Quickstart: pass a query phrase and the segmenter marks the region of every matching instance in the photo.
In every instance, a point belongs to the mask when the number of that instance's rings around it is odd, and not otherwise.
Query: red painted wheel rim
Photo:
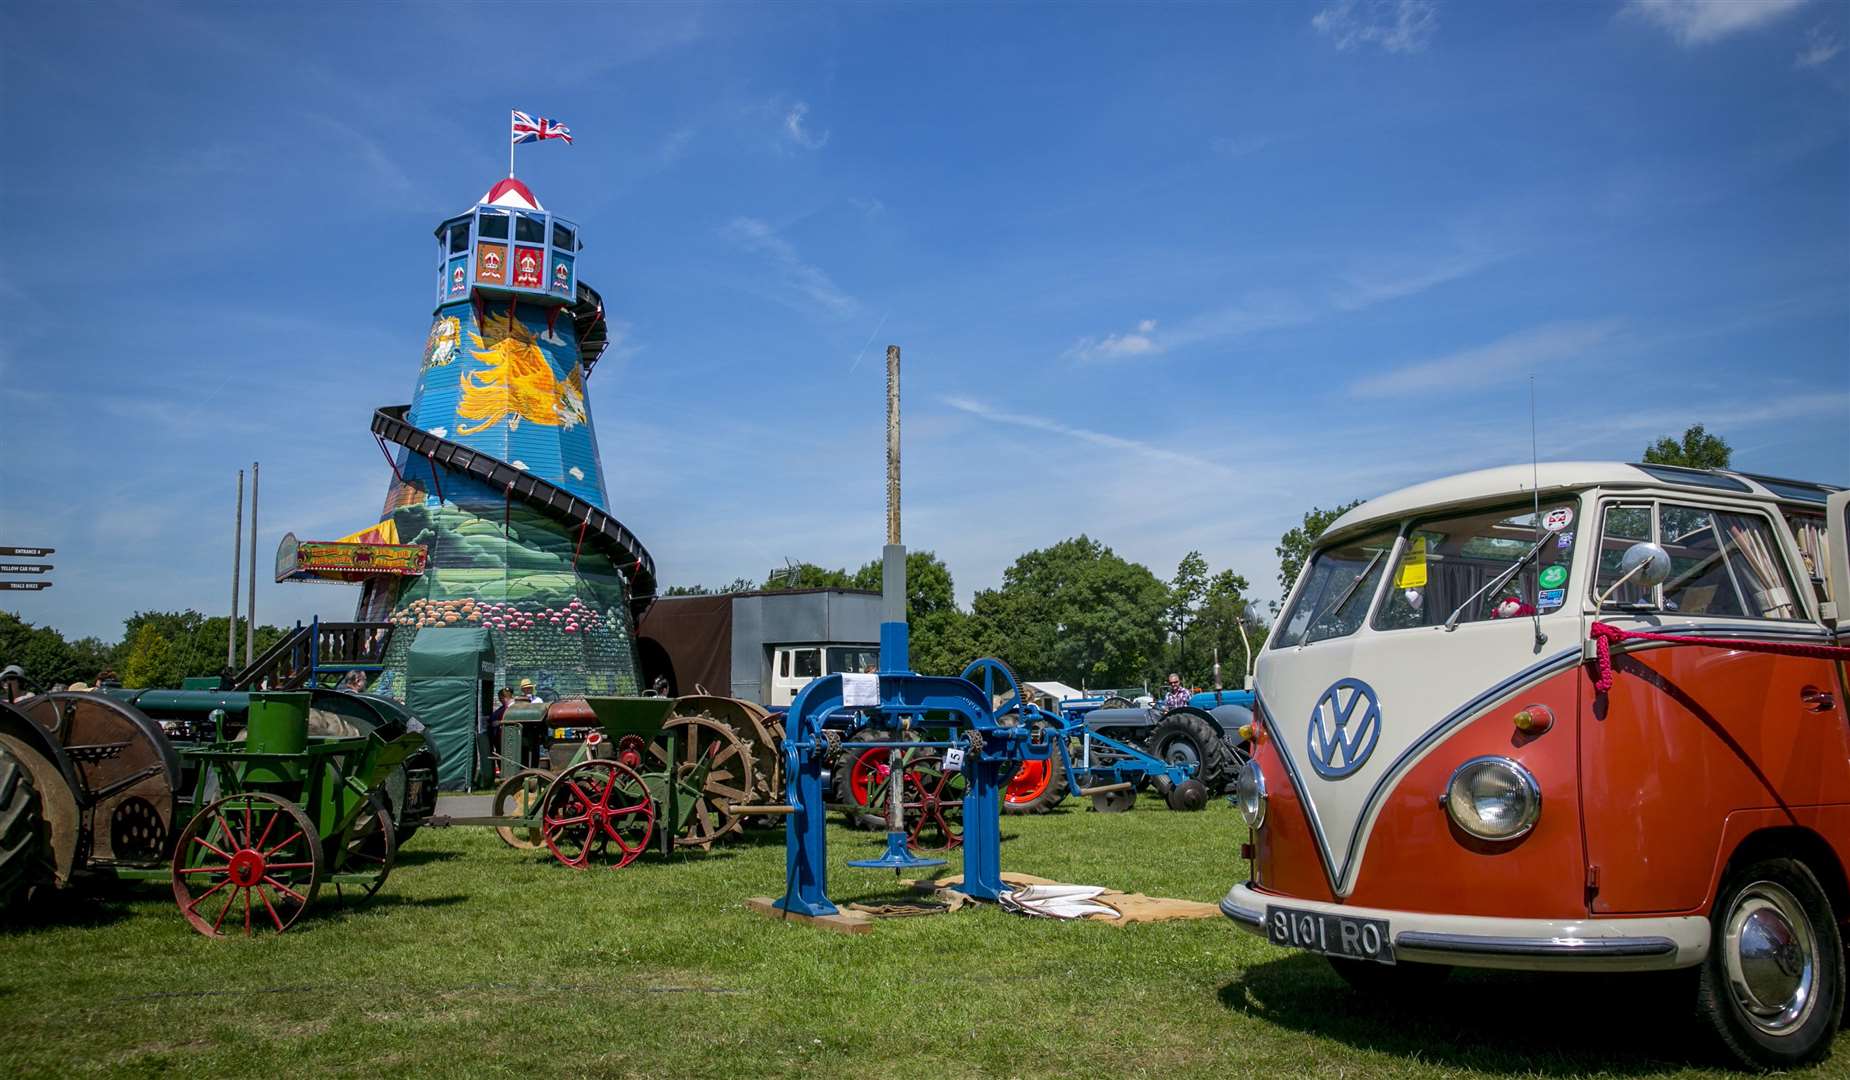
[[[1052,773],[1049,762],[1042,760],[1024,761],[1017,769],[1006,790],[1005,799],[1010,805],[1020,805],[1033,802],[1044,794],[1050,782]]]
[[[595,858],[614,870],[632,863],[647,846],[655,821],[654,804],[639,774],[620,762],[611,760],[589,760],[567,770],[554,781],[542,800],[542,839],[558,861],[576,869],[586,869]]]
[[[194,817],[178,839],[173,862],[173,893],[182,914],[197,931],[211,937],[286,931],[312,900],[318,875],[319,835],[297,808],[283,800],[260,794],[237,794],[218,800]]]
[[[870,792],[882,785],[889,774],[888,751],[882,748],[867,748],[855,758],[849,773],[849,787],[851,795],[857,805],[867,808],[870,804]]]

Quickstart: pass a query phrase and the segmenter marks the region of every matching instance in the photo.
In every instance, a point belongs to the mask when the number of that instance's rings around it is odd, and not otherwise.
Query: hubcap
[[[265,877],[266,863],[261,853],[251,849],[241,849],[233,854],[229,862],[229,877],[234,884],[241,887],[253,887]]]
[[[1172,764],[1198,764],[1200,759],[1195,747],[1188,739],[1175,739],[1169,743],[1165,750],[1164,760]]]
[[[1737,898],[1728,917],[1724,941],[1724,957],[1730,989],[1737,1005],[1756,1028],[1773,1035],[1785,1034],[1808,1019],[1815,1002],[1815,980],[1819,964],[1818,947],[1809,919],[1793,895],[1777,884],[1761,880],[1747,887]]]

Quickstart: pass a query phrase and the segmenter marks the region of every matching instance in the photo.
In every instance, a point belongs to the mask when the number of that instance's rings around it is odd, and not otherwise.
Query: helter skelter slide
[[[287,536],[278,554],[277,579],[361,582],[358,622],[391,629],[383,653],[365,668],[370,692],[405,699],[418,642],[459,635],[423,635],[426,630],[479,630],[483,664],[501,686],[532,679],[543,698],[637,693],[632,623],[656,591],[653,560],[637,538],[610,514],[586,385],[609,340],[600,296],[577,279],[578,227],[546,210],[527,185],[511,177],[498,181],[473,207],[438,226],[437,302],[411,404],[378,408],[370,427],[393,469],[380,522],[335,542],[303,542]]]

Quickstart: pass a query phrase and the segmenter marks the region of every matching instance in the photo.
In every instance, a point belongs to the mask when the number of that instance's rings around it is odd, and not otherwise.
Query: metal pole
[[[896,344],[887,348],[887,398],[886,407],[887,429],[887,531],[886,544],[891,545],[901,544],[900,509],[900,395],[899,381],[900,349]]]
[[[248,667],[254,660],[254,642],[257,581],[258,488],[259,478],[259,464],[253,461],[252,471],[249,558],[249,594],[247,600],[247,620],[245,646],[245,663]]]
[[[236,522],[234,529],[234,552],[230,616],[228,628],[227,667],[236,667],[236,624],[238,620],[242,543],[244,471],[238,469]]]
[[[512,140],[512,119],[510,115],[509,144],[509,163],[508,178],[513,178],[515,174],[515,144]]]
[[[910,671],[907,613],[906,551],[901,541],[900,486],[900,399],[899,380],[900,348],[894,344],[887,351],[887,535],[882,557],[881,668],[883,672],[902,673]]]

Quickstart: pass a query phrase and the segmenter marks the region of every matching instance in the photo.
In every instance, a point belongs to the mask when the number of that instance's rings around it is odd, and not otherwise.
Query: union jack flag
[[[573,140],[569,129],[562,123],[544,118],[536,119],[523,112],[512,111],[512,144],[516,145],[524,143],[549,139],[563,139],[567,144],[571,144]]]

